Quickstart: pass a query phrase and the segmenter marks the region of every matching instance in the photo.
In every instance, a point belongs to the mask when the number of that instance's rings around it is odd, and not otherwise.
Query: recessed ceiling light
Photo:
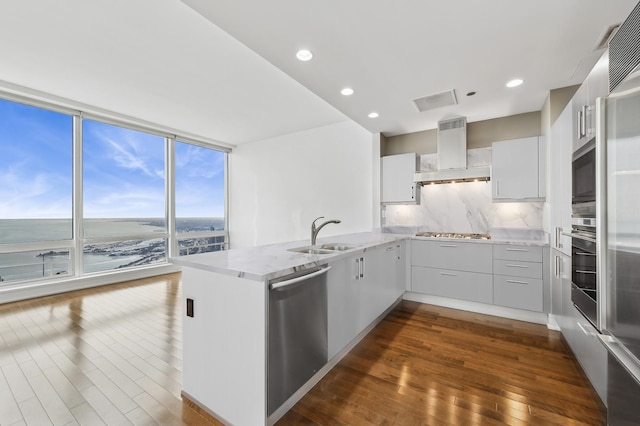
[[[520,79],[515,79],[510,81],[505,85],[510,88],[516,87],[522,84],[524,80]]]
[[[305,62],[310,60],[313,58],[313,54],[309,50],[303,49],[301,50],[300,50],[296,53],[296,57],[301,61],[305,61]]]
[[[379,114],[376,112],[372,112],[368,114],[368,117],[371,118],[375,118],[379,117]]]
[[[350,88],[346,87],[341,90],[341,94],[345,96],[349,96],[353,94],[354,92],[354,90]]]

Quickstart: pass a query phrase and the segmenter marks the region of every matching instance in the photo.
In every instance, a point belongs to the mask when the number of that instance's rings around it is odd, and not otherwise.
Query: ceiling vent
[[[413,100],[418,110],[422,112],[439,108],[446,106],[455,105],[457,104],[457,101],[454,88],[447,91],[427,96]]]

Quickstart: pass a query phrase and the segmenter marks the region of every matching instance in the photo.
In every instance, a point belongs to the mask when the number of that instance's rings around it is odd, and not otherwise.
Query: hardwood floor
[[[487,424],[581,424],[598,425],[606,423],[593,390],[588,386],[557,332],[549,331],[547,327],[404,301],[388,316],[277,424],[339,424],[458,425]],[[14,303],[0,305],[0,425],[122,425],[220,425],[195,405],[181,401],[182,349],[181,345],[182,301],[179,273]]]
[[[606,421],[597,396],[584,377],[558,332],[548,330],[545,326],[403,301],[298,403],[280,421],[278,425],[306,424],[447,425],[604,425]]]
[[[206,425],[219,424],[204,413],[181,400],[182,342],[182,300],[180,288],[180,273],[69,293],[0,306],[0,425],[113,425],[135,424],[140,425]]]

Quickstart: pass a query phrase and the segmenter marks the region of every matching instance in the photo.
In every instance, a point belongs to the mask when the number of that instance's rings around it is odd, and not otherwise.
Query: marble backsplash
[[[494,228],[543,229],[543,202],[510,202],[492,203],[491,182],[469,182],[463,183],[424,185],[421,190],[421,201],[419,205],[384,205],[382,223],[384,228],[395,227],[414,227],[421,231],[444,232],[489,233]],[[468,150],[468,167],[491,165],[491,147]],[[421,155],[421,171],[436,170],[436,154]]]

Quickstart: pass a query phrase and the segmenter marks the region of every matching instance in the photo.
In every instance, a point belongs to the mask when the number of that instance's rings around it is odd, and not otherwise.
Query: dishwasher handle
[[[303,275],[298,277],[276,283],[270,285],[270,289],[273,290],[278,289],[295,284],[302,281],[321,275],[329,271],[332,267],[328,266],[327,267],[319,270],[312,273]]]

